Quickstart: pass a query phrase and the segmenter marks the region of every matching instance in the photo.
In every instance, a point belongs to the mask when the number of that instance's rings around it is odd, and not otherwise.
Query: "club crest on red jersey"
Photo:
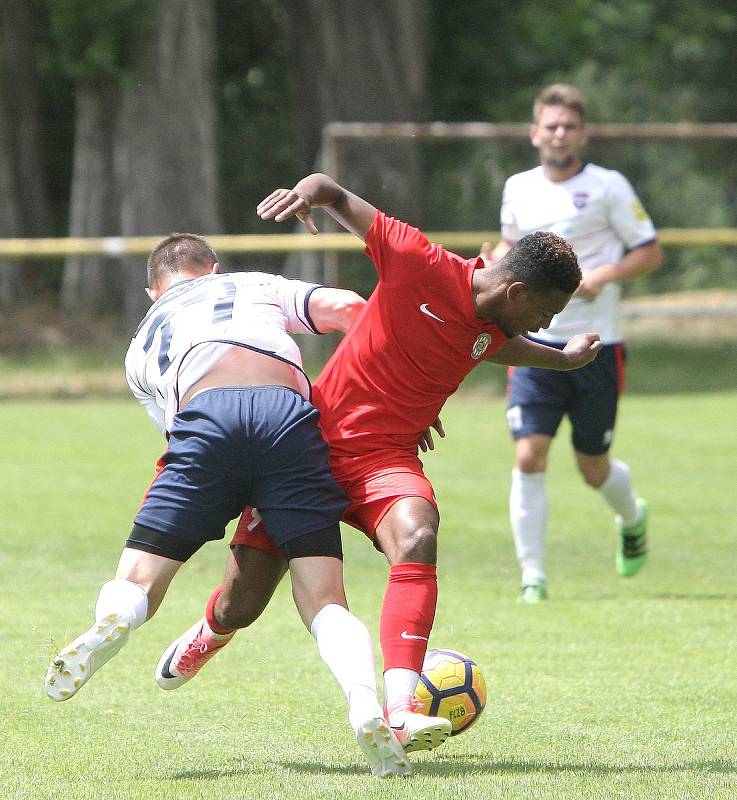
[[[486,351],[491,341],[491,336],[487,333],[480,333],[476,339],[472,348],[471,354],[472,358],[478,360]]]

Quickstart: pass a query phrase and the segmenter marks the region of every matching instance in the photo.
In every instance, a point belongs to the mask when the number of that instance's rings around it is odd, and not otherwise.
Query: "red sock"
[[[434,619],[437,599],[437,584],[436,565],[421,563],[401,563],[390,566],[389,579],[382,607],[380,625],[380,637],[384,661],[384,671],[394,668],[403,668],[421,672],[428,641]]]
[[[222,586],[218,586],[211,595],[207,603],[205,617],[208,625],[213,632],[217,634],[224,635],[231,633],[236,629],[224,627],[217,622],[214,611],[216,602],[222,591]]]

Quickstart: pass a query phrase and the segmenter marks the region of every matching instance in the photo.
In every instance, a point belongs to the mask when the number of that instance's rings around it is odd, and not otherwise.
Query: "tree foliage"
[[[336,119],[528,122],[533,98],[540,87],[555,80],[575,83],[588,95],[590,121],[737,121],[733,79],[737,71],[737,7],[733,0],[559,0],[546,4],[533,0],[467,0],[396,3],[380,0],[367,6],[357,0],[214,0],[214,86],[217,120],[218,199],[225,233],[264,230],[252,210],[254,201],[275,186],[293,181],[312,166],[325,120]],[[6,106],[13,97],[36,98],[40,125],[33,157],[44,185],[34,189],[45,201],[46,235],[62,235],[69,231],[73,152],[80,153],[78,105],[105,92],[122,100],[108,115],[117,127],[125,97],[134,100],[165,3],[160,0],[15,0],[0,5],[2,13],[25,8],[17,41],[32,42],[30,65],[36,80],[25,77],[18,93],[5,88]],[[737,159],[731,158],[732,142],[591,142],[586,157],[620,170],[631,179],[659,227],[737,226]],[[531,166],[537,158],[528,143],[419,144],[421,187],[415,190],[415,162],[409,198],[418,201],[416,222],[428,229],[496,229],[502,183],[509,174]],[[652,289],[737,284],[731,253],[720,247],[670,251],[666,268],[637,285]],[[364,143],[352,150],[350,173],[375,202],[401,214],[404,160],[373,187],[361,176],[383,158],[379,145]],[[2,148],[30,150],[28,137],[13,136],[11,103]],[[13,64],[8,38],[2,50],[9,86],[23,71]],[[170,92],[161,93],[165,127],[187,125],[188,118],[171,119]],[[27,205],[28,187],[15,180],[16,207]],[[22,235],[30,227],[8,223],[6,235]],[[4,152],[4,163],[19,163],[18,153]],[[173,151],[162,138],[162,165]],[[49,282],[58,285],[58,267]],[[104,102],[98,111],[108,119]]]
[[[737,48],[733,47],[737,28],[737,7],[732,0],[696,0],[692,2],[660,0],[626,0],[614,4],[606,0],[567,0],[545,4],[530,0],[510,4],[494,0],[459,0],[452,4],[433,0],[434,33],[431,77],[434,117],[441,119],[486,119],[527,121],[533,96],[539,86],[559,80],[575,82],[589,95],[593,119],[622,121],[737,120],[732,81],[737,65]]]
[[[99,81],[130,82],[135,76],[139,46],[154,29],[158,3],[154,0],[46,0],[52,41],[52,52],[60,68],[67,77],[74,81],[95,82]]]
[[[546,4],[528,0],[509,4],[494,0],[458,0],[453,4],[433,0],[434,27],[430,100],[433,119],[529,122],[534,95],[545,84],[562,81],[576,84],[588,96],[590,122],[737,121],[737,106],[734,102],[734,76],[737,72],[737,7],[732,0],[676,0],[627,0],[615,4],[604,0],[568,0]],[[729,156],[734,142],[590,142],[586,157],[623,172],[630,178],[659,227],[737,226],[737,161]],[[501,188],[507,175],[534,165],[537,157],[528,143],[487,144],[440,147],[427,156],[429,226],[496,229]],[[695,288],[707,285],[737,285],[731,252],[723,248],[671,249],[664,269],[627,289]]]
[[[216,97],[220,119],[219,134],[221,192],[224,222],[229,230],[243,232],[257,229],[259,225],[254,202],[244,208],[244,200],[255,198],[273,188],[276,184],[296,177],[297,146],[294,135],[294,115],[290,94],[288,18],[285,3],[274,0],[216,0],[216,15],[218,54],[216,73]]]

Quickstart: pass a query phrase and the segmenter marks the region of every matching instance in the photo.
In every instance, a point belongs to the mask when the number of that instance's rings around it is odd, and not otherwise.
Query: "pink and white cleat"
[[[221,634],[213,633],[204,618],[197,622],[187,631],[170,645],[161,656],[155,671],[155,679],[160,687],[167,690],[176,689],[195,676],[204,665],[223,647],[234,637],[235,633]]]
[[[419,713],[422,705],[412,698],[409,704],[409,708],[397,709],[388,716],[391,728],[406,753],[425,750],[431,750],[443,744],[451,736],[452,726],[448,719],[441,717],[432,717]]]

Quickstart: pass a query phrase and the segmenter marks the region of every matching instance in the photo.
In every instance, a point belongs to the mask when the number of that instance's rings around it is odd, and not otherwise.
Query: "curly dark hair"
[[[552,232],[537,231],[519,239],[501,261],[511,278],[524,282],[530,289],[537,290],[557,289],[571,295],[579,286],[582,276],[575,253],[566,240]]]
[[[165,276],[176,275],[184,265],[200,265],[205,270],[218,260],[217,256],[204,238],[195,234],[183,233],[173,233],[157,245],[149,256],[147,264],[149,288],[155,288],[159,286]]]

